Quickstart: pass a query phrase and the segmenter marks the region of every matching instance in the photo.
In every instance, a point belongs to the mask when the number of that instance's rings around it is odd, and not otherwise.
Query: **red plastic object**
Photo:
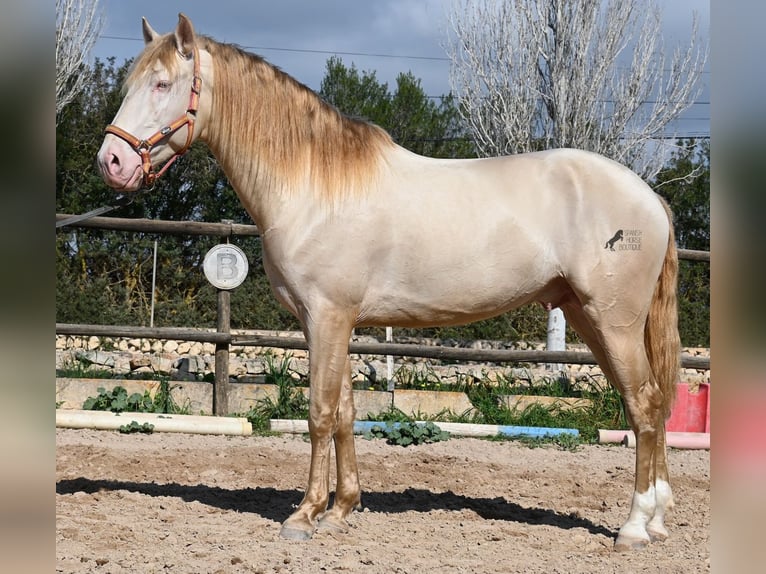
[[[677,383],[677,398],[669,418],[666,422],[666,431],[673,432],[709,432],[710,427],[709,418],[709,383],[700,383],[698,392],[694,393],[689,391],[689,385],[685,383]]]

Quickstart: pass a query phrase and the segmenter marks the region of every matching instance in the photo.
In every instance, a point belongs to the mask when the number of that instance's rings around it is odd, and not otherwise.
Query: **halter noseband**
[[[144,187],[149,188],[153,187],[156,179],[164,173],[176,159],[188,151],[192,141],[196,116],[198,109],[202,80],[200,73],[200,61],[198,48],[195,44],[192,55],[194,66],[193,79],[190,94],[189,104],[186,113],[167,126],[163,127],[146,139],[139,139],[116,125],[110,124],[105,128],[105,132],[115,135],[128,143],[134,151],[140,155],[142,163],[143,178],[142,182]],[[162,167],[158,172],[152,171],[152,165],[150,154],[153,147],[179,130],[185,125],[187,126],[187,137],[186,142],[180,151],[176,152]]]

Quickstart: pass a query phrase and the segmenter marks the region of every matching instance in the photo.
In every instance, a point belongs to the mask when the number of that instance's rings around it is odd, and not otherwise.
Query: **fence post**
[[[394,371],[394,358],[391,354],[386,356],[387,376],[387,391],[391,392],[395,390]],[[393,342],[393,330],[390,326],[385,328],[385,341],[388,343]]]
[[[213,398],[213,411],[216,416],[226,416],[228,412],[229,361],[229,342],[225,343],[216,343],[215,358],[215,376]],[[230,334],[230,291],[218,288],[217,332],[222,333]]]
[[[563,312],[560,308],[551,308],[549,303],[548,308],[547,340],[546,351],[566,351],[566,346],[565,337],[566,321]],[[555,372],[560,374],[564,369],[564,365],[559,363],[546,363],[546,370]]]

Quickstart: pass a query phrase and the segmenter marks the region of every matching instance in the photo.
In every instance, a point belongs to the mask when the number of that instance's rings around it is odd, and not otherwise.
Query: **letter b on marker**
[[[225,253],[219,252],[217,255],[217,279],[226,281],[233,279],[237,274],[237,257],[232,253]]]
[[[246,277],[248,270],[248,261],[243,251],[234,245],[228,244],[221,244],[210,249],[203,260],[203,271],[208,281],[216,288],[227,290],[232,289],[240,285]]]

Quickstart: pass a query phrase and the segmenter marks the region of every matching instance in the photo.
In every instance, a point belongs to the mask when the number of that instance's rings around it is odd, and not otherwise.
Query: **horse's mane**
[[[206,36],[197,35],[198,46],[212,55],[214,69],[213,120],[209,126],[207,139],[229,177],[242,176],[249,185],[263,184],[286,192],[308,185],[321,197],[332,201],[337,195],[364,193],[379,170],[382,149],[393,144],[389,135],[382,129],[370,123],[344,115],[310,89],[259,56],[247,52],[234,45],[218,42]],[[168,34],[149,44],[146,50],[136,62],[128,80],[147,72],[152,63],[158,59],[172,73],[177,65],[173,35]]]

